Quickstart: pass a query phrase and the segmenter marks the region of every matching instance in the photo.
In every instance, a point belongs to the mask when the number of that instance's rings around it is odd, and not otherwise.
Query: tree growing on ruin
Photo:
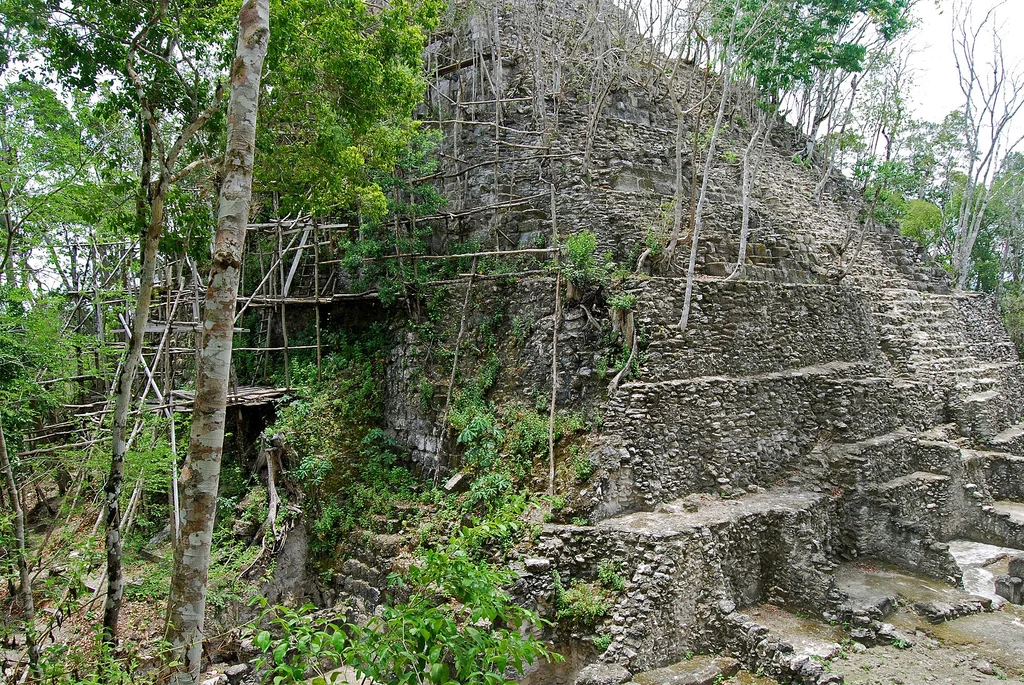
[[[963,108],[965,141],[964,192],[955,221],[952,263],[957,287],[964,290],[972,274],[972,253],[982,231],[986,212],[993,197],[991,187],[1005,156],[1018,148],[1024,137],[1017,134],[1012,126],[1024,106],[1024,70],[1018,65],[1008,63],[996,6],[977,19],[970,2],[959,0],[953,6],[952,42],[960,89],[965,99]]]

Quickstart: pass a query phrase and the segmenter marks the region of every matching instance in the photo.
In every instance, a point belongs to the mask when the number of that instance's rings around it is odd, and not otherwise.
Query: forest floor
[[[61,507],[60,499],[52,498],[49,508],[39,503],[27,515],[27,539],[32,567],[37,631],[43,640],[43,651],[51,654],[46,660],[68,674],[87,673],[96,655],[97,633],[103,608],[106,581],[102,529],[95,506],[81,506],[70,512]],[[157,662],[173,565],[173,549],[166,535],[154,535],[144,519],[126,538],[124,552],[125,591],[119,621],[119,636],[125,661],[133,670]],[[223,639],[248,618],[247,601],[259,590],[261,568],[256,568],[256,578],[243,579],[240,571],[251,563],[260,548],[225,538],[211,565],[208,624],[213,644],[236,641]],[[0,632],[0,662],[9,668],[23,660],[24,633]],[[0,584],[0,626],[17,624],[2,618],[20,616],[21,604],[11,597],[11,585]]]

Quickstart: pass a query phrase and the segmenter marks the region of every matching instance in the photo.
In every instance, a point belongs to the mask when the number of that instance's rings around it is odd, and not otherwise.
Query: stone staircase
[[[633,671],[661,667],[690,652],[725,650],[732,640],[724,618],[735,609],[766,602],[834,616],[846,597],[834,584],[837,563],[872,558],[956,585],[963,575],[947,543],[960,538],[1024,549],[1024,381],[1021,366],[990,301],[983,296],[930,292],[916,281],[897,288],[895,272],[884,274],[887,287],[701,280],[696,285],[690,326],[683,334],[675,327],[683,296],[681,279],[650,279],[631,287],[638,300],[635,317],[648,342],[639,377],[622,385],[605,403],[603,434],[591,452],[599,464],[598,476],[584,489],[577,503],[597,524],[589,527],[548,526],[540,545],[567,577],[593,579],[601,561],[619,563],[630,583],[608,621],[613,641],[602,659],[627,664]]]

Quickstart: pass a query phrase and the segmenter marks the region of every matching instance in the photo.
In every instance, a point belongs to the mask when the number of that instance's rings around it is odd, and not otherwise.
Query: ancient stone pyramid
[[[644,347],[639,373],[609,394],[595,376],[595,305],[566,304],[559,326],[558,405],[595,407],[604,421],[586,443],[598,472],[583,485],[560,480],[571,510],[590,525],[547,524],[535,550],[566,578],[594,578],[601,561],[614,560],[629,586],[610,614],[611,645],[600,657],[636,672],[678,661],[688,653],[728,651],[779,675],[817,682],[822,670],[778,651],[735,610],[767,601],[842,621],[847,598],[835,576],[842,563],[868,557],[955,585],[963,574],[947,543],[958,538],[1024,549],[1024,374],[990,297],[950,291],[942,270],[891,228],[864,229],[843,181],[833,182],[819,207],[811,198],[817,178],[792,158],[805,145],[793,129],[779,122],[756,183],[747,278],[725,281],[726,266],[737,259],[740,166],[726,154],[715,167],[690,324],[679,331],[685,273],[669,263],[625,282]],[[429,46],[431,115],[445,133],[442,190],[452,201],[434,235],[436,246],[471,237],[489,249],[508,250],[548,244],[553,215],[561,237],[589,229],[618,263],[634,264],[647,234],[664,232],[666,208],[674,193],[676,121],[661,80],[644,81],[594,56],[630,32],[620,12],[600,3],[568,4],[517,2],[461,8],[456,30]],[[479,316],[499,305],[531,322],[528,338],[496,393],[550,392],[553,279],[541,274],[524,277],[500,302],[483,281]],[[437,453],[436,416],[419,408],[408,372],[397,372],[388,393],[391,429],[428,466]],[[526,572],[523,596],[550,597],[551,574]],[[739,105],[731,114],[723,149],[738,150],[745,126]],[[690,179],[692,160],[685,156],[684,178]]]

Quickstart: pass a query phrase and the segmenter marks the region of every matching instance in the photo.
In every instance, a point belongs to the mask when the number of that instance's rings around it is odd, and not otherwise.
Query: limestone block
[[[739,663],[734,659],[722,657],[698,656],[661,669],[654,670],[635,676],[634,681],[640,685],[711,685],[716,682],[720,682],[724,678],[730,678],[739,671]]]
[[[1018,578],[1024,578],[1024,556],[1018,556],[1011,559],[1009,563],[1009,575]]]
[[[577,676],[573,685],[620,685],[630,680],[631,674],[628,670],[621,666],[616,664],[610,664],[596,663],[585,667]]]
[[[995,583],[995,590],[997,594],[1010,602],[1014,604],[1024,604],[1024,580],[1018,577],[1007,575],[1003,575],[996,578]]]

